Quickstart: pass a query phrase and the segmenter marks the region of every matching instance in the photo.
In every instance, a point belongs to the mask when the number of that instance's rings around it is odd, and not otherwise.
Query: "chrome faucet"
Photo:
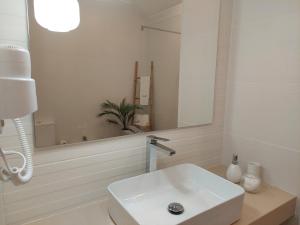
[[[146,173],[154,171],[157,169],[157,150],[159,150],[166,153],[170,156],[176,154],[176,151],[170,148],[159,143],[158,142],[158,141],[162,141],[165,142],[170,140],[168,139],[159,137],[151,135],[152,136],[147,136],[146,155]]]

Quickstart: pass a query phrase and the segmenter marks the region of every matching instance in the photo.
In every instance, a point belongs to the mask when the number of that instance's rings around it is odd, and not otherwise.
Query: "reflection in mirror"
[[[158,130],[174,129],[180,127],[201,125],[211,123],[213,114],[213,105],[218,29],[219,1],[213,1],[207,13],[208,18],[202,21],[194,9],[199,1],[193,0],[109,0],[79,0],[80,12],[80,24],[77,29],[66,33],[60,33],[52,32],[40,26],[34,18],[33,0],[29,0],[30,33],[30,44],[32,60],[32,74],[37,83],[39,110],[34,116],[35,136],[35,143],[37,147],[67,144]],[[193,55],[193,61],[188,57]],[[200,39],[195,40],[194,36]]]
[[[34,16],[38,24],[43,27],[51,31],[58,32],[67,32],[77,28],[80,22],[80,18],[79,5],[77,0],[34,0]]]

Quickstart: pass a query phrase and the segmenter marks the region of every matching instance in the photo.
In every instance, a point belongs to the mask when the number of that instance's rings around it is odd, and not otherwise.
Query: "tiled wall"
[[[262,163],[264,170],[264,179],[273,184],[300,196],[300,119],[300,69],[299,65],[300,59],[300,0],[294,0],[276,1],[272,0],[234,0],[234,6],[232,36],[231,60],[228,81],[228,88],[224,145],[224,162],[229,164],[233,152],[238,152],[244,167],[248,161],[257,161]]]
[[[0,31],[1,29],[0,36],[0,44],[8,43],[11,44],[15,44],[19,46],[26,47],[28,42],[27,34],[26,9],[26,4],[25,0],[0,0]]]
[[[2,185],[0,182],[0,225],[5,225],[5,221],[4,218],[5,220],[4,211],[3,197],[2,192]]]
[[[145,168],[145,136],[126,137],[79,145],[40,151],[36,151],[34,157],[35,171],[33,180],[27,185],[16,187],[9,183],[5,184],[3,196],[4,200],[4,215],[0,216],[6,219],[6,225],[19,224],[37,218],[49,215],[79,204],[100,199],[106,199],[106,185],[115,180],[143,173]],[[200,165],[209,166],[221,163],[221,157],[225,101],[225,89],[229,40],[230,14],[231,8],[228,0],[222,2],[217,72],[216,79],[214,120],[213,125],[172,131],[160,132],[156,134],[173,140],[168,144],[177,150],[177,155],[173,157],[159,156],[159,167],[164,167],[180,163],[194,163]],[[0,136],[0,142],[2,146],[18,147],[14,134],[10,132],[11,126],[6,126],[5,136]],[[4,0],[0,0],[1,5]]]

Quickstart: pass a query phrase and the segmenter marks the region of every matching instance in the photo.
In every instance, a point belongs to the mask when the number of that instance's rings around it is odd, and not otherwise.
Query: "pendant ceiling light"
[[[43,27],[51,31],[58,32],[68,32],[75,29],[79,26],[80,20],[80,12],[78,0],[34,0],[34,12],[35,18],[38,24]]]

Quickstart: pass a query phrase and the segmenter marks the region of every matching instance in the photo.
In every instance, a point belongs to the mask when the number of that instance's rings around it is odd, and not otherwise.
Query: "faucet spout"
[[[146,156],[146,172],[151,172],[156,170],[157,168],[157,151],[161,151],[168,154],[170,156],[172,156],[176,154],[176,151],[166,146],[159,143],[157,142],[159,141],[163,141],[165,142],[170,140],[168,139],[162,138],[154,136],[149,136],[147,137]]]
[[[176,151],[166,146],[159,143],[154,143],[156,144],[151,144],[156,147],[157,150],[164,152],[169,154],[169,156],[172,156],[176,154]]]

